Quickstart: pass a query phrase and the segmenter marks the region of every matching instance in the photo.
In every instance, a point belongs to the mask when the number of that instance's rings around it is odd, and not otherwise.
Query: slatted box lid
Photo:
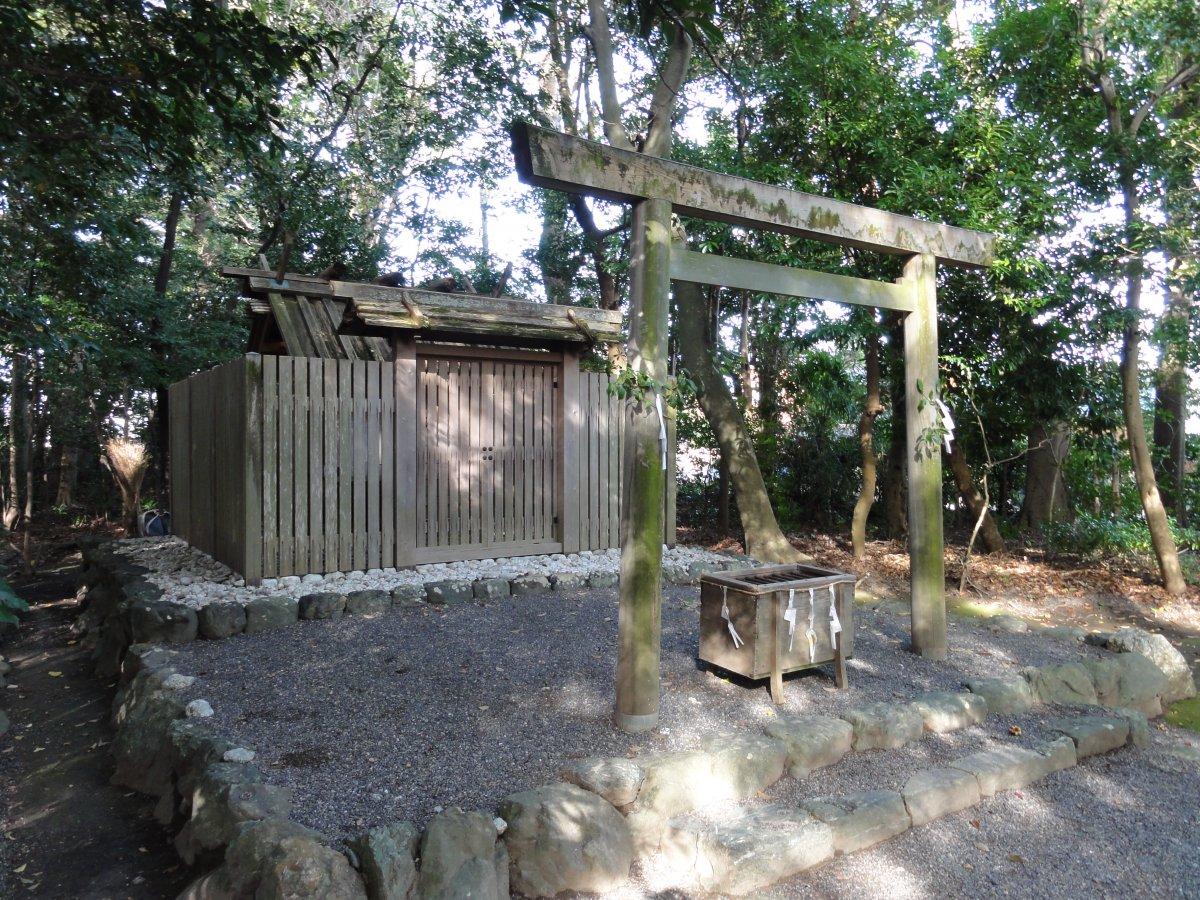
[[[759,567],[722,573],[713,573],[702,576],[702,581],[717,584],[749,594],[769,594],[779,591],[815,588],[842,583],[854,584],[857,578],[854,574],[807,564],[800,563]]]

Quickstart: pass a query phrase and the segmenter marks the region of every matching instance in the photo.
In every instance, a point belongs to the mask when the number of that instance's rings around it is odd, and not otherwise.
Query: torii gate
[[[658,392],[665,383],[670,281],[687,281],[759,292],[878,307],[904,313],[912,650],[926,657],[944,658],[947,650],[944,586],[941,458],[938,448],[922,447],[924,433],[936,424],[937,365],[936,262],[976,268],[992,265],[995,236],[830,199],[620,149],[519,122],[511,129],[517,173],[528,184],[632,204],[630,364]],[[660,414],[653,403],[631,404],[622,455],[626,478],[622,510],[619,629],[615,724],[627,731],[647,730],[657,725],[661,634],[661,542],[664,474],[659,450]],[[693,252],[670,239],[670,217],[672,213],[783,233],[906,257],[902,277],[894,284]]]

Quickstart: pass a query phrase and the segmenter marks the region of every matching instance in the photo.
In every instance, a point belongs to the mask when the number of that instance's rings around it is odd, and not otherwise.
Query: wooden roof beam
[[[511,132],[518,174],[524,182],[538,186],[624,202],[635,202],[649,198],[668,200],[677,214],[794,235],[891,254],[933,254],[940,262],[967,267],[988,267],[994,262],[994,235],[941,224],[728,175],[612,147],[524,123],[515,124]]]

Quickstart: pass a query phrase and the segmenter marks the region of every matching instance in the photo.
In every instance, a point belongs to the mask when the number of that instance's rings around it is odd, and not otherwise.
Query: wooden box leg
[[[773,609],[773,618],[772,668],[770,678],[770,692],[773,703],[778,705],[783,703],[782,654],[782,639],[781,632],[783,621],[782,596],[777,591],[772,597]]]

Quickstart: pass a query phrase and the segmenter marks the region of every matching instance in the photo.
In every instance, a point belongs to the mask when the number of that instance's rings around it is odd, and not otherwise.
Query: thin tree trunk
[[[980,523],[977,527],[984,550],[989,553],[1004,551],[1004,542],[983,495],[977,488],[959,441],[955,439],[951,444],[951,449],[947,455],[958,492],[963,501],[971,511],[973,521]]]
[[[853,553],[856,562],[864,559],[868,516],[874,502],[877,478],[877,462],[873,444],[873,431],[875,419],[882,410],[880,386],[880,352],[879,339],[872,312],[870,326],[865,341],[866,398],[859,422],[858,432],[862,470],[862,481],[859,495],[853,512],[851,530]]]
[[[79,459],[81,451],[78,447],[68,446],[64,444],[61,449],[60,456],[58,481],[54,506],[68,510],[72,506],[74,490],[78,475]]]
[[[30,354],[29,361],[28,393],[23,404],[24,472],[24,496],[23,517],[26,529],[33,523],[35,505],[35,488],[37,479],[36,446],[37,431],[35,427],[35,415],[40,381],[37,355]]]
[[[1169,522],[1158,488],[1147,437],[1140,395],[1139,357],[1141,340],[1139,317],[1143,270],[1143,259],[1132,252],[1126,266],[1127,317],[1124,328],[1120,366],[1124,418],[1129,449],[1145,517],[1166,591],[1173,596],[1181,595],[1187,590]],[[1121,179],[1127,246],[1135,246],[1138,199],[1133,162],[1126,157],[1122,159]]]
[[[1153,441],[1161,462],[1164,504],[1183,524],[1185,509],[1183,484],[1186,465],[1186,427],[1187,365],[1191,310],[1189,292],[1173,277],[1169,279],[1167,306],[1162,318],[1160,360],[1155,377],[1155,400]],[[1180,265],[1179,259],[1173,256],[1168,259],[1168,269],[1173,276],[1177,276]]]
[[[12,353],[11,370],[11,389],[9,403],[8,442],[8,496],[3,518],[5,528],[11,531],[18,526],[22,514],[22,487],[24,470],[23,461],[27,445],[22,432],[25,419],[25,406],[27,402],[27,361],[23,352],[16,351]]]
[[[706,317],[703,297],[697,284],[679,282],[675,286],[677,335],[684,365],[697,385],[699,402],[716,437],[723,458],[727,463],[744,533],[747,554],[764,562],[781,563],[798,561],[803,557],[790,543],[779,528],[742,415],[727,385],[712,361],[712,349],[706,338]]]
[[[168,378],[164,376],[156,387],[154,413],[154,458],[156,462],[156,475],[159,492],[164,504],[169,494],[169,412]],[[182,192],[174,191],[170,197],[168,211],[164,224],[164,238],[154,282],[154,293],[160,303],[164,302],[170,282],[179,220],[181,215],[183,200]],[[159,338],[163,322],[156,316],[151,329],[151,336],[153,347],[160,365],[165,363],[166,347]]]

